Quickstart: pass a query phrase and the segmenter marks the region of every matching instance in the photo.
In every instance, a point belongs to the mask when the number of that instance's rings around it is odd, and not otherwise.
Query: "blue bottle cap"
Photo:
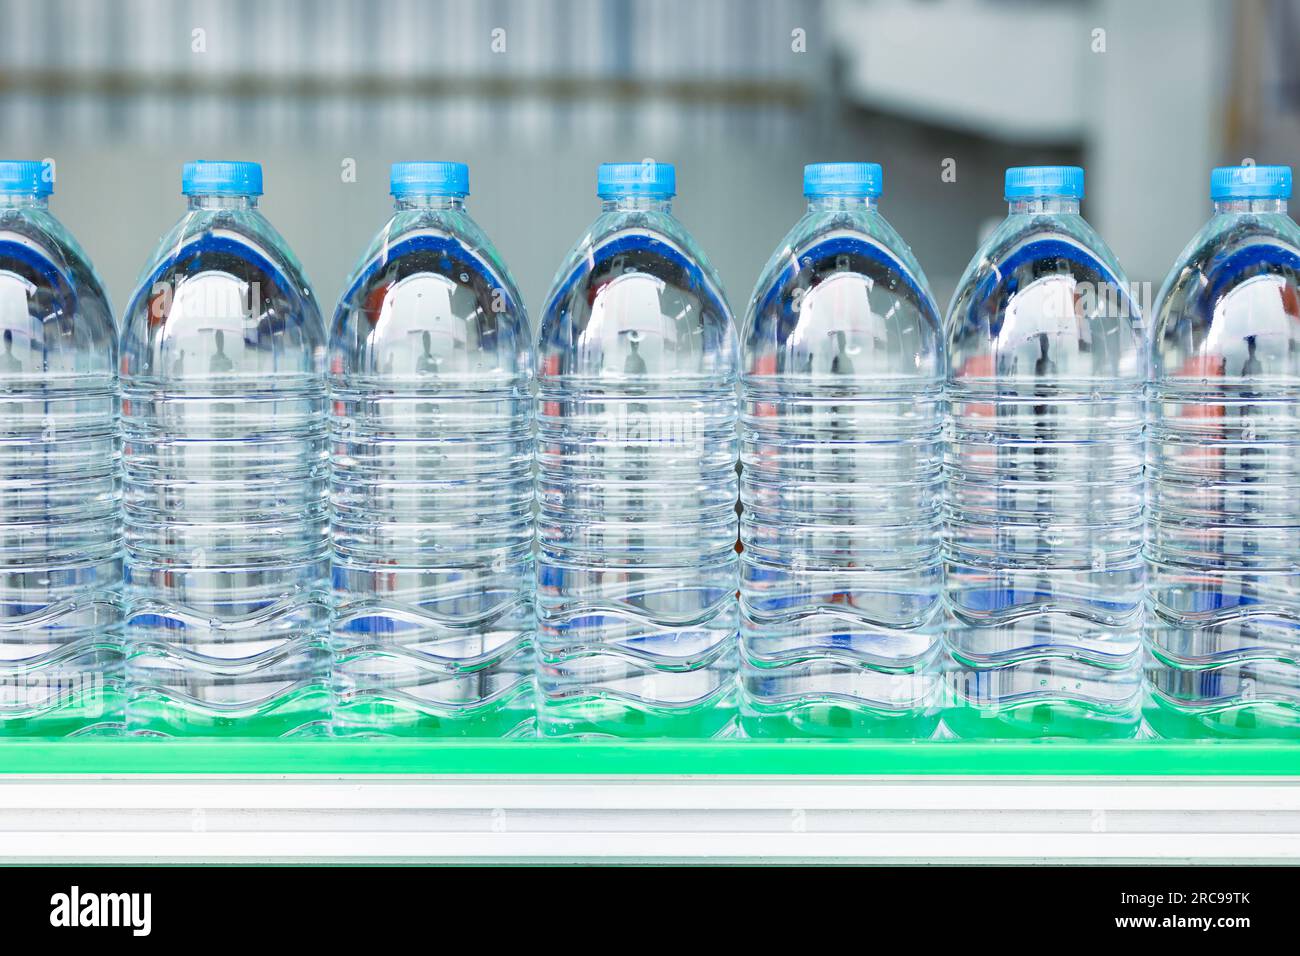
[[[54,171],[51,165],[42,161],[23,161],[7,160],[0,162],[0,193],[48,196],[53,192],[54,180]]]
[[[1213,201],[1236,199],[1290,199],[1292,187],[1292,171],[1289,166],[1279,165],[1264,166],[1244,165],[1243,166],[1221,167],[1213,169],[1211,176],[1210,196]]]
[[[640,163],[602,163],[598,169],[597,186],[598,197],[602,199],[612,199],[629,196],[643,196],[662,199],[672,198],[675,194],[675,170],[674,165],[647,160]]]
[[[410,196],[440,196],[463,197],[469,194],[469,171],[466,164],[458,162],[399,162],[392,165],[390,175],[390,195],[399,198]]]
[[[204,195],[257,196],[262,194],[262,170],[259,163],[236,161],[195,161],[184,164],[182,180],[182,193],[187,196]]]
[[[809,198],[840,196],[849,197],[877,197],[881,194],[883,177],[882,168],[878,163],[841,162],[837,163],[821,163],[806,165],[804,169],[803,186],[804,195]]]
[[[1082,199],[1084,195],[1084,169],[1076,166],[1031,166],[1007,168],[1005,176],[1004,196],[1007,200],[1033,198],[1053,198]]]

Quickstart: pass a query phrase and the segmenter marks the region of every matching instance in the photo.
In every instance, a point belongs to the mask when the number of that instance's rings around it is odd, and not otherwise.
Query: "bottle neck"
[[[1008,201],[1010,215],[1025,214],[1045,214],[1078,215],[1080,211],[1080,200],[1076,198],[1070,198],[1055,196],[1042,196],[1036,197],[1016,198]]]
[[[1264,199],[1243,199],[1214,200],[1213,207],[1215,214],[1274,213],[1287,214],[1289,208],[1285,199],[1272,198]]]
[[[414,210],[463,210],[465,205],[463,196],[443,195],[404,195],[399,197],[394,197],[394,206],[397,211]]]
[[[671,214],[671,198],[655,197],[640,195],[630,195],[606,198],[602,198],[602,212],[625,211],[644,211]]]
[[[807,199],[809,212],[834,211],[868,210],[876,208],[876,201],[873,197],[865,196],[812,196]]]
[[[257,196],[240,195],[195,194],[188,197],[188,207],[192,210],[252,210],[257,208]]]
[[[48,196],[31,193],[6,193],[0,192],[0,208],[48,208]]]

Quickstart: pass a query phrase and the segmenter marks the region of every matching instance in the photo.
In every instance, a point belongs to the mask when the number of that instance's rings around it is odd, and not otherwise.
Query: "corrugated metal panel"
[[[790,53],[789,32],[794,24],[811,30],[820,16],[820,0],[379,0],[0,0],[0,12],[9,26],[0,37],[0,121],[10,133],[30,138],[218,142],[231,139],[277,142],[328,141],[359,135],[399,141],[426,135],[430,124],[450,125],[459,141],[528,142],[621,134],[656,141],[742,136],[768,138],[796,135],[825,57]]]

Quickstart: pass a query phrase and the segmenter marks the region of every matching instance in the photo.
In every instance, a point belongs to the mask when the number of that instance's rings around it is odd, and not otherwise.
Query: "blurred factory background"
[[[1157,282],[1206,215],[1208,169],[1223,162],[1300,162],[1300,0],[330,0],[0,0],[0,155],[55,159],[59,175],[54,208],[90,251],[120,311],[154,241],[181,212],[180,165],[189,158],[258,159],[266,165],[265,211],[297,250],[328,312],[363,244],[388,215],[387,164],[404,159],[461,159],[471,165],[471,210],[502,248],[536,317],[556,265],[595,214],[594,173],[598,161],[653,158],[678,164],[677,211],[718,265],[738,315],[770,250],[802,210],[800,168],[811,160],[870,159],[885,164],[884,211],[914,247],[943,306],[988,223],[1002,216],[1001,173],[1005,165],[1077,161],[1089,171],[1085,210],[1137,281]]]

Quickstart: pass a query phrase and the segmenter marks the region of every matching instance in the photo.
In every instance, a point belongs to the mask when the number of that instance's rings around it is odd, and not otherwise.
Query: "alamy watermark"
[[[102,892],[98,893],[83,891],[78,885],[72,885],[68,891],[52,895],[50,901],[51,910],[49,920],[51,926],[58,928],[98,928],[113,927],[130,928],[133,936],[142,937],[150,935],[152,920],[152,894],[147,892],[121,893]]]
[[[598,439],[635,446],[662,446],[692,454],[702,454],[708,444],[708,424],[698,416],[661,411],[653,411],[648,403],[644,404],[632,400],[622,402],[598,417],[595,421]],[[635,455],[635,450],[625,451],[624,455]]]
[[[1138,319],[1151,314],[1156,288],[1148,281],[1125,283],[1076,281],[1067,287],[1062,285],[1060,294],[1047,296],[1042,303],[1044,315],[1050,318],[1078,317],[1082,318],[1104,316],[1127,319]]]
[[[150,288],[149,307],[152,318],[161,321],[168,317],[178,296],[183,303],[186,315],[191,318],[221,319],[236,315],[251,319],[260,316],[263,308],[261,285],[259,281],[247,282],[192,283],[180,278],[176,281],[157,281]]]
[[[104,712],[105,686],[102,672],[89,671],[54,675],[37,672],[26,674],[0,673],[0,703],[8,710],[32,712],[47,710],[60,706],[75,705],[84,716],[91,718],[102,716]]]

